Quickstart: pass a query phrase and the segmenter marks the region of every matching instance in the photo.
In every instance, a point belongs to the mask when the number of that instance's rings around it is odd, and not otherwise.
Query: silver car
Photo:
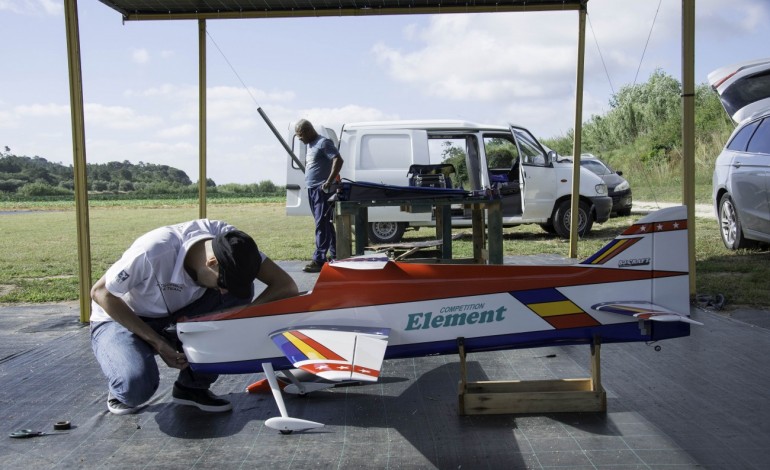
[[[715,163],[712,196],[723,242],[727,248],[732,250],[754,246],[758,242],[770,243],[770,59],[763,59],[721,68],[708,75],[709,84],[717,92],[726,111],[737,124],[727,143]]]

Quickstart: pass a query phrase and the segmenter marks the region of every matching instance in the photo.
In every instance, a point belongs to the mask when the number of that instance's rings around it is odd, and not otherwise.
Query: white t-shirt
[[[138,238],[116,263],[109,268],[106,274],[106,287],[109,292],[120,298],[139,316],[156,318],[164,317],[192,303],[204,294],[207,289],[195,283],[184,268],[184,259],[190,247],[196,242],[213,238],[217,235],[234,229],[234,227],[222,221],[201,219],[155,229]],[[97,303],[92,301],[91,321],[108,321],[113,320]],[[266,255],[260,253],[264,261]]]

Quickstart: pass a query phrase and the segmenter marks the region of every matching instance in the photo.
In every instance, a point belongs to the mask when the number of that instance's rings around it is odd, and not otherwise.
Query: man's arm
[[[259,304],[290,297],[298,295],[299,291],[295,282],[291,276],[269,258],[265,258],[262,262],[257,278],[266,285],[265,289],[251,304]]]
[[[331,186],[336,180],[342,167],[344,162],[341,156],[339,154],[332,159],[332,168],[327,180],[323,183],[322,188],[323,192],[327,192]]]
[[[148,343],[152,348],[156,350],[165,363],[170,367],[182,369],[188,366],[184,353],[176,351],[166,340],[151,328],[121,299],[108,291],[106,287],[106,279],[104,275],[91,289],[91,297],[111,318]]]

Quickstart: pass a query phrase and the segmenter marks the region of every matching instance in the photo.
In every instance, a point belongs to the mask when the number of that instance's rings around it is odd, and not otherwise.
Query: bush
[[[74,193],[64,188],[57,187],[38,182],[29,183],[18,189],[17,194],[27,197],[56,196],[71,195]]]
[[[27,182],[23,180],[15,179],[10,179],[6,180],[0,180],[0,192],[17,192],[20,187],[24,186]]]

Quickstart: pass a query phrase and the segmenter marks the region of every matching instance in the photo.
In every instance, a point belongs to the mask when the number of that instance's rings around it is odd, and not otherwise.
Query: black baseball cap
[[[232,230],[218,235],[213,239],[212,248],[219,265],[219,271],[218,286],[240,298],[250,298],[253,294],[253,282],[259,271],[262,259],[255,241],[247,234],[239,230]]]

